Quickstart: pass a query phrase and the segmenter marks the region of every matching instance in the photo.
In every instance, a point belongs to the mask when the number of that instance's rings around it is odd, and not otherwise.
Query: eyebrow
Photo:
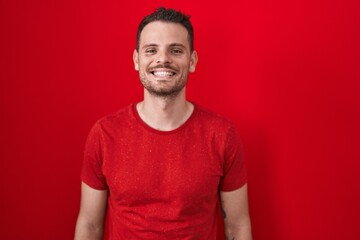
[[[155,47],[159,45],[156,44],[147,44],[142,47],[142,48],[151,47]]]
[[[183,44],[177,43],[173,43],[168,45],[171,47],[179,47],[186,48]],[[151,44],[147,44],[142,47],[142,49],[148,47],[158,47],[158,44],[150,43]]]
[[[173,43],[169,45],[172,47],[180,47],[184,48],[186,47],[182,44],[178,43]]]

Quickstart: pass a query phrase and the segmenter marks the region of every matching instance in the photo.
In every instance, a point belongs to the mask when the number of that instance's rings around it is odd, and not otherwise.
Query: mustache
[[[178,70],[173,67],[167,64],[159,64],[149,69],[149,71],[153,71],[157,69],[166,69],[174,71],[176,71]]]

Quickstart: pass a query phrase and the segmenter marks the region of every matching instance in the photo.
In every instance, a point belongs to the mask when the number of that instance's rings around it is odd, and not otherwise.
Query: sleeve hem
[[[81,181],[90,187],[97,190],[106,190],[109,188],[106,185],[98,184],[95,183],[87,180],[83,178],[81,178]]]
[[[244,179],[244,180],[237,184],[230,185],[225,187],[221,187],[220,190],[220,191],[224,192],[228,192],[233,191],[239,189],[244,186],[247,182],[247,179]]]

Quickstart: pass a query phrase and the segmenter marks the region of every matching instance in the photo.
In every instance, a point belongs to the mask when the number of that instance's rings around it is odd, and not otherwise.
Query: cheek
[[[139,68],[144,69],[144,70],[148,68],[149,68],[150,64],[151,66],[151,61],[147,61],[143,60],[140,62],[139,63]]]
[[[183,64],[181,67],[184,72],[188,72],[189,71],[191,67],[190,63],[185,63],[187,64]]]

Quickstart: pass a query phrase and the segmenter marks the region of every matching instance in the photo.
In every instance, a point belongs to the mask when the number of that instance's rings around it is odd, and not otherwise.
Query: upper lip
[[[168,72],[175,73],[175,71],[168,69],[155,69],[149,72],[152,72],[150,73],[159,72]]]
[[[157,72],[163,71],[165,72],[169,72],[176,73],[176,70],[170,67],[154,67],[150,69],[150,72],[153,73],[156,71]]]

